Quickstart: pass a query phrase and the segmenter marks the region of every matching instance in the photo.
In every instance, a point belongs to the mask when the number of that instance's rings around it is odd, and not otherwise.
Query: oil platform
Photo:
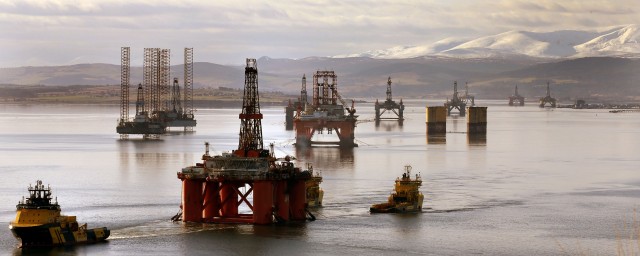
[[[145,138],[156,137],[165,133],[169,127],[183,127],[185,131],[191,131],[196,124],[194,117],[193,98],[193,48],[184,48],[184,87],[181,92],[177,77],[173,79],[173,85],[170,86],[170,49],[144,48],[143,83],[138,84],[136,102],[136,113],[134,118],[130,120],[129,113],[130,67],[130,47],[121,47],[121,101],[120,116],[116,129],[122,138],[128,138],[128,134],[141,134]]]
[[[465,116],[466,108],[466,104],[465,100],[464,100],[458,96],[457,83],[457,81],[454,81],[454,92],[452,98],[447,100],[444,104],[444,106],[447,110],[447,115],[451,115],[451,111],[454,109],[458,109],[460,117],[461,116]]]
[[[334,71],[317,71],[313,77],[313,96],[312,103],[303,109],[299,109],[294,119],[294,124],[296,132],[296,147],[307,147],[317,145],[336,145],[340,147],[349,148],[357,147],[354,134],[357,118],[355,114],[354,101],[350,108],[339,94],[337,88],[337,77]],[[338,137],[339,141],[311,141],[315,133],[321,134],[326,131],[329,134],[336,133]],[[306,90],[302,90],[304,91],[306,96]]]
[[[524,97],[518,94],[518,87],[516,84],[515,89],[515,94],[509,97],[509,106],[512,106],[516,105],[520,106],[524,106],[525,102],[524,101]]]
[[[285,107],[286,126],[286,130],[293,130],[294,126],[294,119],[298,117],[300,112],[304,111],[308,103],[308,97],[306,87],[306,75],[303,73],[301,91],[300,96],[297,101],[291,102],[290,100],[287,107]]]
[[[465,93],[461,98],[461,100],[471,107],[475,106],[475,97],[474,95],[470,95],[469,92],[468,84],[466,81],[465,86]]]
[[[273,145],[270,151],[263,148],[261,120],[263,116],[260,111],[257,74],[258,74],[256,59],[247,59],[245,71],[245,83],[242,112],[238,115],[241,122],[238,150],[214,156],[209,155],[209,144],[205,142],[206,148],[201,163],[183,169],[176,175],[182,182],[182,193],[181,212],[172,219],[187,222],[234,223],[267,224],[278,222],[311,220],[316,219],[308,210],[308,204],[318,204],[322,199],[322,192],[318,186],[322,179],[318,175],[314,175],[311,167],[305,170],[295,167],[288,156],[283,159],[276,159],[273,154]],[[247,206],[243,209],[248,212],[241,212],[241,206]]]
[[[403,115],[404,107],[403,103],[401,99],[399,104],[392,100],[392,93],[391,86],[392,82],[389,76],[387,83],[386,100],[384,103],[380,104],[376,98],[375,105],[375,120],[377,125],[381,120],[396,120],[402,122],[404,119]],[[392,111],[396,117],[382,117],[382,115],[388,110]]]
[[[540,108],[543,108],[547,105],[545,104],[549,104],[551,108],[555,108],[556,106],[556,99],[552,97],[551,98],[549,82],[547,82],[546,92],[546,96],[542,98],[540,98]]]

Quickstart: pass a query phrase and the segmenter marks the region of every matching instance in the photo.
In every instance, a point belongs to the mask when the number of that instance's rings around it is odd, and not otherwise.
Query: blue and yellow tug
[[[40,247],[65,246],[83,243],[93,243],[103,241],[110,236],[110,230],[105,227],[91,229],[87,229],[87,223],[79,226],[75,216],[67,216],[61,215],[61,208],[57,201],[52,203],[51,192],[50,186],[45,187],[39,179],[34,187],[28,186],[29,196],[25,201],[24,197],[16,206],[17,210],[15,220],[11,222],[9,228],[17,239],[21,241],[21,247]]]

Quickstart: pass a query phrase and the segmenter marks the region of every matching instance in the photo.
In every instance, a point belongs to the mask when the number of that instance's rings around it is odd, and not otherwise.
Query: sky
[[[0,67],[67,65],[83,63],[120,63],[120,46],[131,46],[132,66],[142,66],[143,48],[171,48],[172,64],[181,64],[184,47],[194,47],[194,61],[242,65],[245,59],[262,57],[298,59],[313,56],[330,56],[357,53],[394,47],[422,45],[450,38],[473,38],[517,30],[543,32],[561,30],[590,30],[613,26],[640,23],[640,0],[539,0],[535,1],[503,0],[302,0],[295,1],[223,0],[201,1],[163,0],[0,0]]]

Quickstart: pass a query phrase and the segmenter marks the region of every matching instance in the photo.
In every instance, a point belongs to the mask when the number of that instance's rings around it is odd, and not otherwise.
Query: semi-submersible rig
[[[201,163],[184,168],[176,175],[182,182],[182,193],[181,212],[172,219],[189,222],[270,224],[276,222],[312,220],[316,218],[308,211],[308,207],[321,204],[323,192],[318,186],[322,179],[319,175],[314,175],[310,164],[307,170],[302,170],[293,164],[288,157],[276,159],[271,151],[263,148],[263,144],[261,120],[264,116],[260,113],[256,59],[247,59],[245,71],[245,83],[242,112],[239,116],[241,123],[238,149],[221,155],[211,156],[206,142],[206,150]],[[239,207],[244,203],[248,209],[248,213],[240,212]]]
[[[355,130],[357,119],[356,111],[353,100],[350,108],[340,95],[337,88],[337,76],[334,71],[317,71],[313,76],[313,96],[311,104],[307,101],[306,78],[303,74],[301,95],[298,101],[286,107],[286,126],[289,131],[295,127],[296,135],[295,147],[309,147],[318,145],[325,146],[336,146],[344,148],[351,148],[359,146],[355,143]],[[323,141],[313,140],[314,134],[322,134],[326,131],[327,135],[335,132],[338,138],[338,141]]]

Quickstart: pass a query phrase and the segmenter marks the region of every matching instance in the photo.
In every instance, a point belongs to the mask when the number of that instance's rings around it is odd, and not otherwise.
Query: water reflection
[[[126,173],[132,170],[139,170],[146,169],[150,170],[157,169],[163,169],[173,165],[180,165],[185,163],[194,164],[194,155],[189,152],[171,152],[173,146],[163,140],[119,140],[117,144],[118,148],[121,172]]]
[[[378,131],[382,130],[385,131],[394,131],[399,130],[397,131],[402,131],[403,126],[404,122],[403,120],[384,120],[382,121],[375,121],[375,130]]]
[[[13,250],[13,255],[70,255],[86,255],[87,251],[88,250],[84,247],[91,246],[108,245],[109,240],[96,244],[89,244],[72,246],[50,247],[32,247],[22,248],[18,247]]]
[[[426,134],[427,144],[446,144],[446,133],[440,133],[430,134],[428,133]]]
[[[455,115],[451,115],[448,119],[448,121],[450,121],[452,125],[452,129],[448,131],[451,132],[462,132],[462,131],[458,129],[464,129],[466,132],[466,120],[464,116]],[[462,123],[462,127],[459,127],[459,123]]]
[[[300,161],[313,163],[314,168],[321,169],[334,169],[346,167],[352,169],[354,165],[354,148],[326,147],[307,147],[305,148],[296,148],[296,158]]]
[[[167,130],[166,133],[168,135],[193,135],[197,132],[194,130]]]
[[[467,139],[468,145],[477,146],[486,146],[487,136],[486,134],[468,133],[467,135]]]

